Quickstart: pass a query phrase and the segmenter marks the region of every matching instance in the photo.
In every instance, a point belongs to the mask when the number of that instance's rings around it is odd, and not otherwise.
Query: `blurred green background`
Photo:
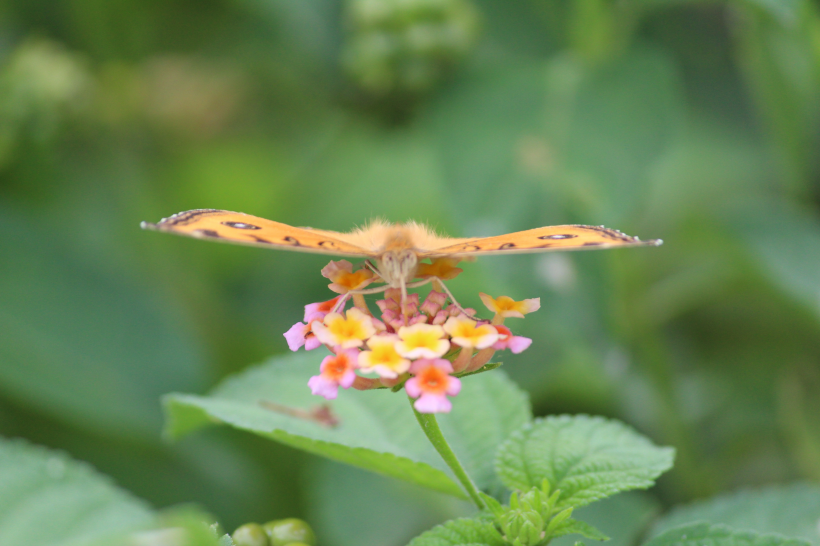
[[[226,375],[287,349],[282,333],[303,316],[302,305],[332,297],[319,273],[327,258],[205,243],[139,230],[139,223],[197,207],[235,210],[294,224],[346,231],[373,217],[424,221],[450,236],[491,235],[559,223],[604,224],[644,238],[664,238],[662,248],[483,258],[449,285],[464,303],[479,308],[478,292],[542,300],[542,310],[511,327],[536,341],[528,352],[505,356],[505,370],[530,393],[537,414],[583,412],[618,417],[679,452],[676,467],[651,493],[631,501],[638,515],[746,485],[820,479],[820,7],[809,0],[199,0],[5,0],[0,9],[0,433],[67,450],[158,507],[191,501],[204,505],[230,530],[242,522],[306,516],[326,545],[398,544],[464,508],[452,501],[230,430],[210,430],[173,445],[162,442],[159,396],[170,391],[203,392]]]

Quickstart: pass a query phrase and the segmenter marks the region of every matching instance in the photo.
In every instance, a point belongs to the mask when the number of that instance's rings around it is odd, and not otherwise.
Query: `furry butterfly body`
[[[601,226],[573,225],[548,226],[499,236],[479,238],[456,238],[440,237],[427,227],[417,223],[392,224],[377,222],[348,233],[297,227],[241,213],[212,209],[200,209],[178,213],[155,224],[142,222],[143,228],[216,241],[270,248],[371,259],[376,260],[378,273],[390,287],[402,287],[414,280],[418,261],[429,258],[479,256],[484,255],[607,248],[631,246],[656,246],[662,244],[660,240],[641,240]]]

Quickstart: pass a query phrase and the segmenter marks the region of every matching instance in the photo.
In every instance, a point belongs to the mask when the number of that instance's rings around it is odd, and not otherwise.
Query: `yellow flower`
[[[498,339],[498,332],[493,326],[486,324],[478,325],[477,321],[471,319],[463,315],[455,317],[450,317],[445,323],[443,328],[451,337],[452,342],[462,347],[467,348],[483,349],[492,346]]]
[[[371,317],[353,307],[346,312],[346,317],[338,313],[329,313],[322,322],[315,321],[312,326],[313,332],[322,343],[331,347],[339,346],[345,349],[362,346],[365,340],[375,335],[376,331]]]
[[[488,309],[503,317],[511,317],[524,318],[524,315],[535,311],[540,308],[540,298],[527,299],[520,301],[515,301],[511,298],[507,296],[501,296],[495,299],[485,293],[480,293],[480,298]]]
[[[369,339],[367,344],[369,349],[361,352],[358,361],[362,372],[376,372],[380,377],[387,378],[395,378],[399,375],[406,372],[410,366],[410,360],[406,359],[399,355],[395,348],[396,343],[399,339],[399,336],[389,334],[375,336]]]
[[[403,357],[410,359],[425,358],[436,358],[440,357],[446,353],[450,346],[449,340],[443,339],[445,330],[440,326],[421,323],[410,326],[399,327],[398,334],[400,341],[396,342],[395,347],[397,353]]]

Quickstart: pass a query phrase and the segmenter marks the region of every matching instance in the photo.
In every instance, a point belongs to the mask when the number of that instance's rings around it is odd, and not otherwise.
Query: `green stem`
[[[445,439],[436,419],[435,414],[424,414],[420,413],[413,408],[414,413],[422,429],[436,450],[458,479],[472,500],[480,510],[486,508],[484,501],[480,496],[477,488],[461,464]],[[409,399],[412,407],[413,399]]]

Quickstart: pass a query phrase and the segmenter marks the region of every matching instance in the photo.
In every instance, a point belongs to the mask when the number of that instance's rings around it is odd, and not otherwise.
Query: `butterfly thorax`
[[[381,255],[378,257],[379,271],[384,281],[392,287],[399,287],[403,284],[409,283],[415,277],[418,261],[417,254],[412,235],[403,229],[393,229],[386,238]]]

